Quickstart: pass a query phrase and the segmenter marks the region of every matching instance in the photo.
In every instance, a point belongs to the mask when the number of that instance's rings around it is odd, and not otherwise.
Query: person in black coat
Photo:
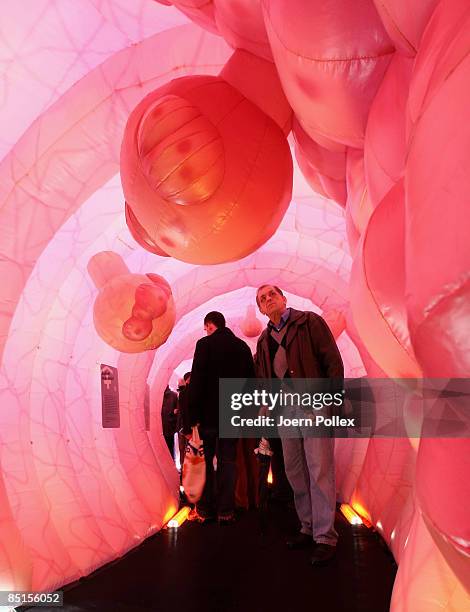
[[[174,459],[174,435],[176,431],[177,417],[177,394],[167,386],[164,392],[162,407],[162,426],[163,434],[172,458]]]
[[[219,399],[219,378],[254,378],[254,364],[250,349],[246,343],[237,337],[226,325],[224,315],[215,311],[207,314],[204,320],[204,326],[207,336],[197,342],[192,366],[188,405],[190,426],[198,425],[201,439],[203,440],[206,463],[206,482],[202,496],[196,507],[194,518],[201,521],[214,518],[216,513],[220,523],[232,522],[234,518],[236,474],[236,456],[238,439],[228,439],[220,438],[218,429]],[[215,479],[213,464],[214,454],[217,458],[217,474]]]
[[[186,372],[184,375],[178,388],[178,403],[177,422],[177,426],[179,445],[180,460],[181,470],[184,461],[186,438],[184,433],[191,430],[189,423],[188,395],[191,372]]]

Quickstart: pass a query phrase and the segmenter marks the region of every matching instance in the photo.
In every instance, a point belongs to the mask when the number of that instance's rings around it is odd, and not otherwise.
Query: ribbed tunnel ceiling
[[[160,407],[163,388],[187,368],[207,310],[221,310],[236,333],[243,334],[243,319],[260,283],[274,283],[286,290],[290,305],[323,313],[342,313],[348,323],[338,340],[348,376],[468,377],[468,152],[469,14],[467,1],[423,0],[412,9],[402,0],[374,0],[321,2],[262,0],[173,0],[186,14],[162,0],[23,0],[3,6],[0,22],[0,361],[0,462],[0,589],[49,590],[81,577],[122,554],[160,528],[176,509],[179,479],[161,436]],[[285,161],[293,157],[293,194],[281,223],[271,238],[243,259],[215,265],[196,265],[148,253],[134,241],[126,224],[120,175],[120,150],[127,119],[145,95],[181,76],[217,75],[231,63],[233,48],[243,48],[234,59],[255,70],[267,67],[267,81],[252,79],[256,101],[264,110],[263,86],[276,84],[279,95],[271,109]],[[391,609],[459,612],[469,606],[468,439],[371,439],[336,441],[338,497],[351,503],[378,528],[400,564]],[[158,349],[135,354],[121,353],[100,339],[92,316],[98,292],[88,270],[91,257],[110,250],[134,273],[158,273],[171,284],[177,320],[168,341]],[[103,429],[100,367],[104,363],[118,368],[121,428]],[[145,427],[146,385],[150,397],[150,428]],[[405,408],[405,421],[417,419],[412,400]],[[289,193],[291,161],[283,166]],[[235,89],[247,86],[235,73]]]

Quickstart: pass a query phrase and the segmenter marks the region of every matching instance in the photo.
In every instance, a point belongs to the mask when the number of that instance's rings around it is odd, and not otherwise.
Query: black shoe
[[[290,550],[296,550],[310,548],[313,544],[313,540],[311,535],[305,534],[301,532],[295,536],[290,539],[286,542],[287,548]]]
[[[210,523],[215,521],[215,516],[211,515],[207,515],[199,513],[197,509],[193,508],[189,513],[187,519],[188,521],[202,524],[206,523]]]
[[[314,551],[311,558],[311,565],[315,567],[319,567],[327,565],[334,558],[336,551],[336,547],[334,546],[322,543],[318,543],[320,544],[316,544]]]

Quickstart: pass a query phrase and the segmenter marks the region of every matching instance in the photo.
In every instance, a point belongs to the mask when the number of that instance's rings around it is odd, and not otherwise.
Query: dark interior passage
[[[336,526],[340,536],[336,558],[329,566],[315,569],[309,565],[309,551],[288,551],[285,545],[286,537],[297,529],[295,512],[272,506],[266,514],[266,528],[263,536],[260,530],[260,514],[256,511],[243,512],[235,524],[223,527],[214,523],[202,525],[186,522],[177,530],[163,530],[118,561],[65,589],[63,609],[69,612],[96,611],[213,612],[272,612],[291,610],[313,609],[332,612],[385,612],[389,610],[391,593],[396,570],[392,557],[378,537],[364,526],[351,527],[338,512]]]

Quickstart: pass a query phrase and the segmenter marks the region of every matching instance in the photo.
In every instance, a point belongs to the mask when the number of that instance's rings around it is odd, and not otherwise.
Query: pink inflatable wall
[[[425,0],[413,4],[400,0],[184,0],[86,1],[22,0],[1,8],[0,50],[2,65],[0,159],[0,361],[0,590],[48,590],[74,580],[117,557],[160,528],[177,508],[178,478],[162,437],[159,411],[163,390],[183,362],[191,358],[207,310],[223,310],[231,327],[254,347],[262,318],[253,310],[255,287],[270,282],[286,290],[291,306],[322,312],[337,338],[349,377],[468,377],[470,373],[470,251],[468,237],[470,178],[470,9],[467,0]],[[371,439],[336,441],[338,496],[371,520],[391,548],[399,567],[390,608],[395,612],[461,611],[470,608],[470,442],[465,439]],[[119,371],[120,428],[102,428],[100,366],[103,362]],[[416,406],[412,397],[405,412],[412,420]],[[150,422],[144,413],[149,388]]]

